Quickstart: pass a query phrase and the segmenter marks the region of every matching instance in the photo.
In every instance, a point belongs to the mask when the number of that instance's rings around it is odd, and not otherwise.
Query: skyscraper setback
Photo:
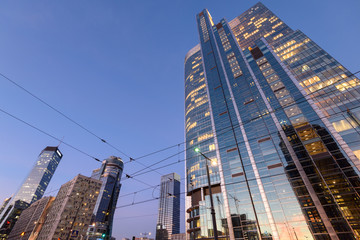
[[[29,174],[15,195],[10,201],[8,201],[0,213],[0,237],[6,237],[10,232],[21,212],[24,209],[34,202],[40,199],[43,195],[60,161],[63,156],[58,147],[52,147],[48,146],[41,152],[34,166]]]
[[[359,177],[360,137],[360,81],[344,67],[299,30],[294,31],[262,4],[259,3],[228,23],[225,19],[215,24],[208,11],[204,10],[197,15],[197,21],[200,43],[188,52],[185,58],[185,97],[187,194],[186,201],[187,233],[190,239],[212,238],[214,234],[211,223],[209,194],[205,170],[206,159],[191,149],[200,148],[201,152],[219,164],[211,167],[211,182],[216,214],[218,235],[225,238],[240,239],[354,239],[360,238],[360,181]]]
[[[159,207],[157,224],[156,229],[156,240],[170,240],[172,235],[180,233],[180,176],[175,173],[171,173],[165,175],[161,177],[160,190]]]

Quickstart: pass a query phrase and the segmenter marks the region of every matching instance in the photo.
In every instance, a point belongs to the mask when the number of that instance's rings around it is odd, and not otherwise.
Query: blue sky
[[[224,17],[229,20],[239,15],[258,1],[230,0],[224,1],[202,0],[167,1],[163,0],[105,1],[86,0],[72,1],[13,1],[7,0],[0,3],[0,72],[23,86],[129,155],[134,158],[171,145],[175,145],[184,141],[183,63],[185,54],[198,42],[195,14],[207,7],[216,22]],[[360,2],[356,0],[299,1],[265,0],[265,4],[293,29],[300,29],[352,72],[360,70],[359,56],[360,22]],[[0,108],[34,125],[76,147],[100,159],[113,155],[124,156],[100,141],[0,77]],[[58,142],[0,112],[0,180],[1,184],[0,201],[13,194],[27,175],[41,150],[48,145],[57,145]],[[113,235],[118,238],[136,236],[141,232],[155,232],[157,201],[117,209]],[[90,176],[92,169],[99,167],[99,163],[67,146],[60,145],[64,156],[47,191],[55,190],[79,173]],[[155,189],[120,198],[117,206],[153,198],[159,192]],[[138,160],[148,165],[182,150],[182,146]],[[132,180],[125,180],[120,195],[137,191],[148,186]],[[155,172],[137,177],[151,185],[159,184],[160,175]],[[158,171],[164,174],[175,171],[184,177],[184,164],[180,163]],[[124,172],[130,174],[142,168],[140,164],[130,163],[125,165]],[[181,154],[164,162],[158,166],[181,160],[185,157]],[[182,232],[185,223],[182,219]]]

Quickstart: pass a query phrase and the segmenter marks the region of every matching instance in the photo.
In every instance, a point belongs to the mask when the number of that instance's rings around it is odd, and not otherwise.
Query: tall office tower
[[[180,233],[180,176],[175,173],[171,173],[161,177],[160,190],[159,207],[157,224],[156,229],[156,240],[170,240],[172,235]]]
[[[51,207],[46,219],[36,240],[68,239],[78,240],[79,239],[85,239],[88,227],[91,222],[92,214],[98,197],[102,182],[79,174],[73,179],[61,186],[61,187]]]
[[[121,186],[120,182],[123,169],[124,165],[122,159],[118,157],[112,156],[103,161],[101,167],[93,171],[91,178],[93,178],[101,181],[102,185],[100,191],[94,210],[92,220],[93,224],[89,226],[88,233],[88,240],[103,238],[101,239],[111,239],[112,231],[113,219],[115,212],[118,198],[120,191]]]
[[[6,198],[3,203],[0,209],[0,214],[1,216],[2,212],[6,207],[10,201],[12,197],[8,197],[10,198]]]
[[[344,67],[299,30],[293,31],[263,4],[259,3],[228,23],[224,18],[215,25],[208,11],[204,10],[196,16],[200,43],[189,51],[185,58],[185,102],[187,194],[186,201],[187,234],[189,239],[206,239],[214,236],[210,212],[210,200],[205,168],[206,160],[202,155],[192,150],[196,147],[208,158],[218,163],[210,168],[210,175],[218,235],[223,238],[238,239],[360,239],[360,181],[359,177],[360,121],[360,81]]]
[[[23,209],[26,209],[29,205],[38,200],[42,197],[58,165],[63,155],[57,147],[52,147],[48,146],[41,152],[34,166],[29,174],[15,195],[10,201],[0,214],[0,236],[3,237],[7,236],[10,232]]]
[[[29,207],[22,212],[14,227],[9,235],[8,240],[35,240],[39,233],[45,220],[51,206],[55,198],[50,196],[51,197],[45,197],[35,202]]]

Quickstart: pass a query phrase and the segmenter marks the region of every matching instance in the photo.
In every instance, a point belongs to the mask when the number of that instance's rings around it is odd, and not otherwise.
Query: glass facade
[[[217,223],[219,238],[243,239],[358,239],[360,235],[360,186],[358,149],[360,148],[358,111],[359,107],[359,80],[304,34],[291,29],[262,4],[259,3],[229,23],[224,19],[215,25],[207,9],[197,15],[200,44],[189,52],[185,59],[185,96],[187,195],[187,231],[189,239],[203,239],[213,237],[204,159],[191,149],[198,147],[207,157],[216,159],[218,166],[210,172]],[[196,104],[206,98],[203,105]],[[209,138],[200,138],[204,133]]]
[[[7,205],[5,209],[0,213],[0,232],[10,232],[22,210],[26,208],[34,202],[41,199],[60,161],[63,156],[58,147],[52,147],[48,146],[41,152],[34,166],[29,174],[15,195]]]
[[[171,240],[173,234],[180,234],[180,176],[175,173],[171,173],[161,177],[160,189],[159,208],[157,224],[156,229],[156,240]]]
[[[102,181],[102,185],[100,191],[94,210],[92,221],[94,224],[89,226],[88,235],[88,240],[95,239],[99,239],[100,236],[103,239],[111,239],[112,230],[113,226],[113,220],[117,203],[118,198],[120,191],[121,186],[120,181],[124,166],[122,159],[118,157],[112,156],[103,161],[101,168],[94,170],[92,174],[91,178]],[[105,233],[105,237],[101,236]]]

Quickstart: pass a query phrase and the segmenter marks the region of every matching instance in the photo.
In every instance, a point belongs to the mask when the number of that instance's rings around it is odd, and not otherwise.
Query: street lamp
[[[213,199],[212,195],[210,178],[209,169],[207,161],[206,162],[206,171],[207,175],[209,192],[211,206],[212,224],[213,222],[214,238],[216,240],[218,240],[218,235],[216,221],[215,212],[214,208]],[[195,148],[195,152],[196,152],[203,156],[205,159],[210,161],[213,166],[217,164],[216,162],[210,159],[201,152],[199,148]]]

